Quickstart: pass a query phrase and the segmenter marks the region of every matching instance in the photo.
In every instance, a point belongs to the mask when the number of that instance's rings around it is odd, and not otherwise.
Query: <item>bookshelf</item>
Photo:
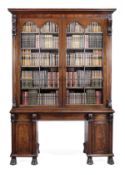
[[[112,29],[112,14],[116,9],[8,9],[12,14],[12,26],[13,48],[13,83],[13,94],[11,114],[12,130],[12,144],[11,165],[17,164],[16,157],[32,157],[32,165],[36,165],[39,151],[38,136],[38,130],[37,125],[38,121],[47,120],[85,120],[85,131],[84,152],[88,155],[87,164],[93,164],[92,157],[102,156],[103,157],[108,157],[108,164],[114,164],[113,157],[113,112],[111,98],[111,90],[112,86],[111,81],[111,73],[112,65],[111,61]]]

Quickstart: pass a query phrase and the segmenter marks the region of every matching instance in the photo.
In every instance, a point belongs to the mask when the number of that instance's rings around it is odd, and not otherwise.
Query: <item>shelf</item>
[[[104,48],[67,48],[67,51],[80,51],[84,52],[85,49],[85,51],[94,50],[102,50]]]
[[[87,51],[88,50],[102,50],[104,48],[83,48]]]
[[[88,35],[86,34],[98,35],[98,34],[101,35],[104,33],[102,32],[86,32],[83,34]]]
[[[60,49],[58,48],[40,48],[40,51],[51,51],[49,52],[57,51]]]
[[[21,34],[39,34],[39,32],[21,32]]]
[[[46,35],[58,35],[60,33],[56,32],[21,32],[21,34],[33,34]]]
[[[92,105],[103,105],[103,103],[98,104],[94,103],[81,103],[75,104],[71,103],[71,104],[68,103],[65,105],[70,106],[78,106],[78,105],[82,107],[83,107],[84,104],[84,106],[87,105],[85,106],[89,105],[87,106]]]
[[[87,66],[81,65],[77,66],[71,65],[73,66],[67,66],[67,68],[100,68],[101,70],[102,66]]]
[[[39,48],[34,48],[28,47],[24,47],[20,49],[23,50],[37,50],[39,53]]]
[[[38,34],[43,35],[59,35],[59,33],[57,32],[41,32]]]
[[[28,47],[24,47],[20,49],[23,50],[37,50],[40,51],[38,50],[43,51],[58,51],[58,48],[34,48]]]
[[[66,35],[84,35],[84,32],[67,32]]]
[[[71,89],[75,90],[76,88],[76,90],[79,89],[102,89],[102,87],[66,87],[66,89]]]
[[[33,69],[46,68],[50,68],[48,69],[53,68],[59,68],[59,66],[21,66],[22,69]]]
[[[88,35],[86,34],[98,35],[98,34],[101,35],[104,33],[102,32],[67,32],[66,35]]]
[[[30,88],[21,88],[21,90],[58,90],[60,88],[58,87],[49,87],[51,88],[45,87],[35,87],[37,88],[33,87],[35,88],[32,87]]]
[[[29,87],[31,88],[27,87],[23,88],[21,86],[21,90],[39,90],[39,87]]]

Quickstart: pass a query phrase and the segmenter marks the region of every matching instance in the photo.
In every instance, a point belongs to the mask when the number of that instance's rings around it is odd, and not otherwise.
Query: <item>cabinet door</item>
[[[62,74],[61,65],[61,55],[60,51],[61,45],[61,23],[59,20],[43,19],[36,19],[38,20],[33,19],[25,20],[21,21],[22,26],[20,28],[20,74],[19,79],[20,77],[20,83],[19,87],[20,97],[19,101],[20,105],[27,106],[40,106],[47,107],[45,106],[55,107],[61,105],[62,99],[62,85],[61,78]]]
[[[90,121],[86,121],[85,134],[86,132],[85,141],[85,151],[86,153],[91,155],[92,154],[98,155],[105,154],[112,154],[112,120],[109,116],[101,114],[97,115],[96,114],[94,118],[89,120]]]
[[[65,105],[69,105],[74,107],[80,105],[78,106],[85,105],[102,105],[104,102],[103,94],[104,86],[104,52],[104,43],[103,38],[104,40],[103,28],[100,24],[99,22],[93,20],[89,21],[83,19],[83,20],[79,19],[74,21],[73,19],[71,20],[67,20],[65,25],[66,29],[65,38],[66,36],[66,41],[65,45],[66,49],[65,56],[65,78],[65,85],[63,93],[65,94]]]
[[[18,114],[20,115],[16,115],[15,119],[12,123],[12,137],[13,135],[12,142],[12,155],[23,156],[28,156],[37,155],[38,153],[38,148],[37,131],[37,123],[33,121],[30,115],[22,114]]]

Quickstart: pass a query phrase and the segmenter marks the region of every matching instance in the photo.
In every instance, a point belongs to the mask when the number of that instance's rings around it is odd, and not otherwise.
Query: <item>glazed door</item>
[[[18,86],[19,93],[20,93],[19,97],[18,102],[21,106],[39,106],[44,107],[48,106],[53,107],[62,106],[62,79],[61,81],[62,73],[62,69],[61,56],[62,58],[61,49],[62,45],[61,40],[62,34],[62,25],[60,19],[36,19],[34,18],[30,19],[26,18],[21,20],[20,23],[19,39],[20,51],[19,56],[20,54],[20,59],[17,60],[20,66],[19,69],[19,73],[18,77],[20,81],[16,82],[20,82]]]
[[[104,54],[105,40],[105,34],[104,21],[90,20],[83,18],[84,19],[79,18],[74,20],[74,18],[67,18],[67,20],[64,25],[65,27],[65,69],[64,73],[65,75],[63,81],[64,79],[64,86],[63,93],[65,98],[64,101],[64,105],[71,106],[76,107],[74,106],[89,105],[102,105],[105,103],[105,99],[106,93],[104,96],[104,89],[106,85],[106,83],[104,75],[104,69],[105,69],[104,65],[106,57],[105,52]]]

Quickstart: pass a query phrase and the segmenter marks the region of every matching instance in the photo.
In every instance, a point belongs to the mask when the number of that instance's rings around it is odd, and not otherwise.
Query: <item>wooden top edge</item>
[[[96,12],[100,13],[98,12],[105,13],[112,13],[117,10],[115,9],[117,8],[102,8],[104,9],[100,8],[95,8],[97,9],[93,8],[88,9],[86,8],[82,8],[84,9],[78,8],[71,8],[73,9],[67,8],[64,9],[58,8],[53,9],[55,8],[42,8],[44,9],[36,8],[10,8],[7,10],[13,14],[16,13],[21,13],[21,12],[25,13],[34,12],[49,13],[47,12],[52,13],[54,13],[61,12],[59,13],[68,12],[66,13],[71,12],[83,12],[83,13],[87,12],[91,13],[89,12]]]
[[[33,109],[29,108],[31,109],[24,108],[26,109],[22,108],[12,108],[10,112],[11,113],[51,113],[49,114],[60,113],[60,114],[63,113],[61,114],[68,113],[66,114],[71,113],[112,113],[116,112],[114,110],[109,108],[95,109],[94,108],[90,110],[91,109],[85,109],[81,110],[79,109],[75,110],[71,109],[61,109],[49,110],[49,111],[46,109],[37,109],[31,108]]]

